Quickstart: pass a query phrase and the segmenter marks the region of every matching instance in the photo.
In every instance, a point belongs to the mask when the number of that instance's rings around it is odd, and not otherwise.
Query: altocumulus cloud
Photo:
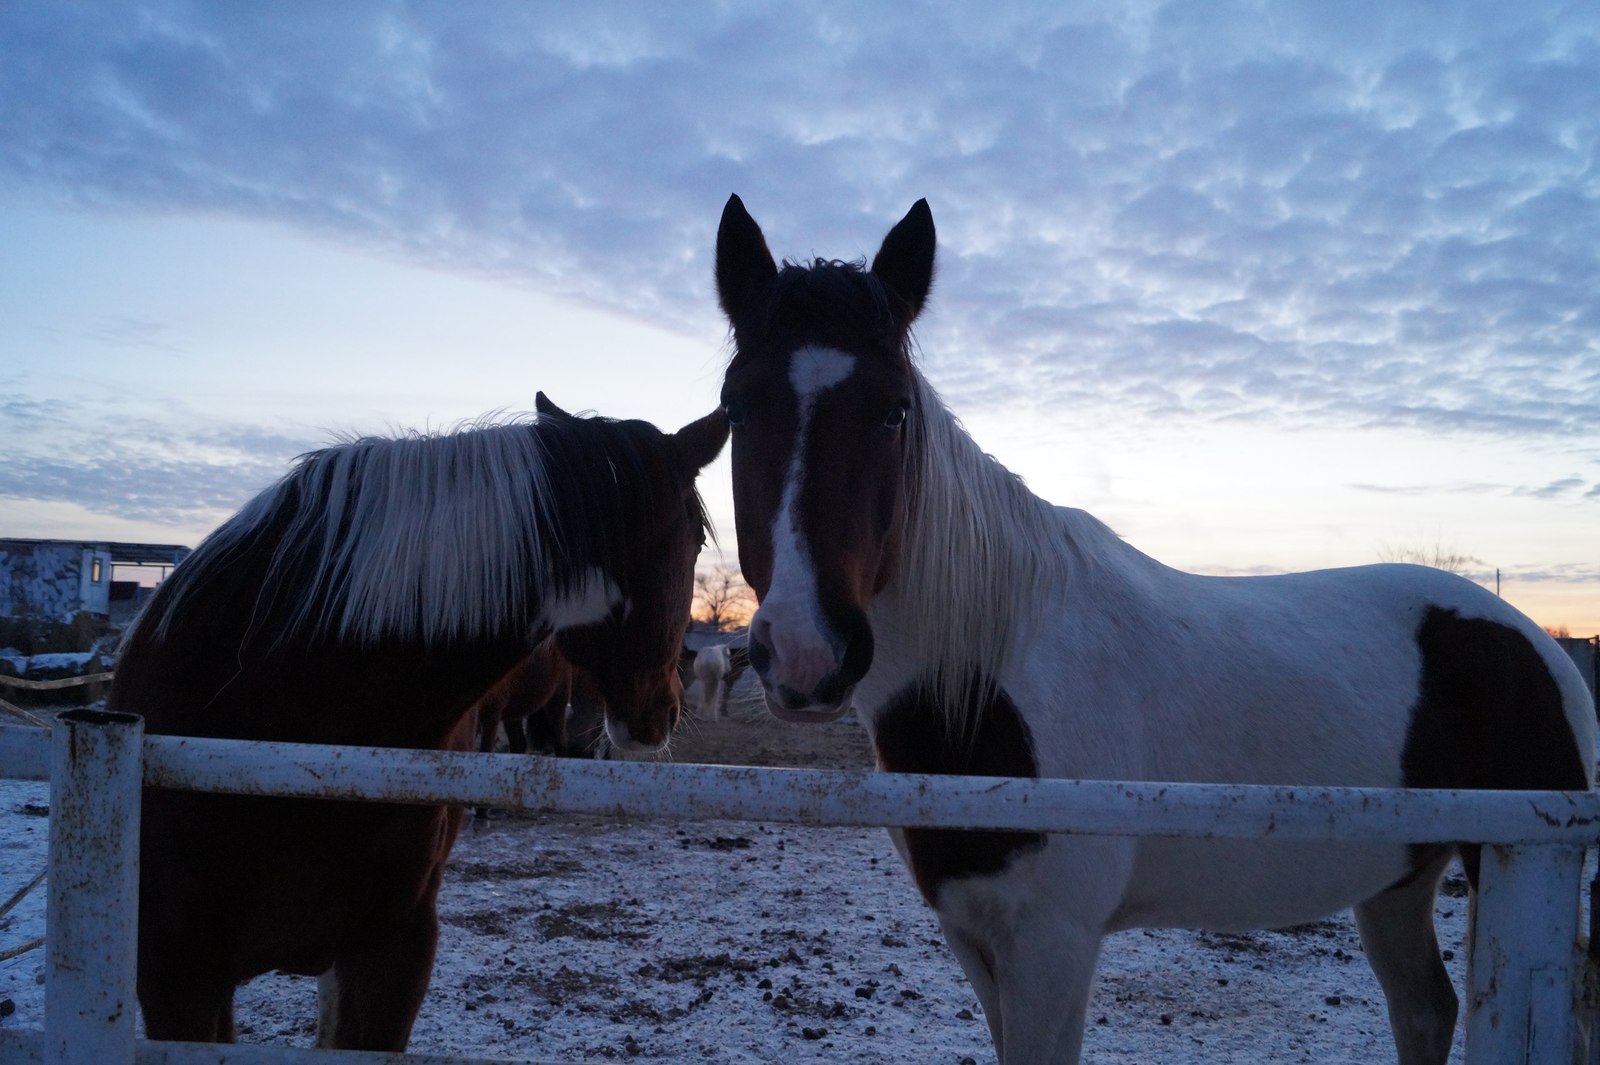
[[[10,441],[5,463],[0,463],[0,498],[69,503],[97,512],[172,525],[206,526],[219,520],[287,471],[284,458],[310,449],[319,442],[232,426],[214,426],[185,417],[182,429],[168,422],[123,414],[118,420],[119,433],[109,438],[100,429],[106,411],[71,401],[12,400],[0,403],[0,435]],[[49,440],[48,446],[34,446],[35,440]]]
[[[865,253],[917,196],[932,201],[944,244],[938,310],[924,338],[934,373],[956,401],[983,406],[1030,404],[1070,412],[1075,419],[1251,420],[1289,426],[1400,426],[1473,435],[1567,437],[1591,433],[1600,409],[1600,181],[1600,11],[1586,4],[1204,3],[1130,5],[986,6],[701,5],[11,4],[0,11],[0,181],[88,203],[225,211],[321,231],[443,266],[502,274],[694,331],[717,330],[708,261],[718,210],[730,190],[742,193],[781,253]]]

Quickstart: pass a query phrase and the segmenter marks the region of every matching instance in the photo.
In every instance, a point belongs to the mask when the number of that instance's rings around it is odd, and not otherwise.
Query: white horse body
[[[1568,658],[1525,617],[1472,581],[1428,567],[1388,564],[1270,576],[1210,577],[1174,570],[1132,548],[1082,510],[1049,508],[1059,523],[1066,579],[1048,587],[1011,590],[1036,599],[1029,625],[1016,627],[996,678],[1028,725],[1040,777],[1287,785],[1394,787],[1403,784],[1400,759],[1423,670],[1415,634],[1425,612],[1439,607],[1514,628],[1530,640],[1561,689],[1568,724],[1583,751],[1595,750],[1595,720],[1582,679]],[[996,1043],[1020,1051],[1001,1058],[1052,1061],[1077,1061],[1075,1026],[1054,1020],[1082,1010],[1102,936],[1132,927],[1180,927],[1240,931],[1305,923],[1371,900],[1416,868],[1405,845],[1053,836],[1042,850],[1016,855],[1003,873],[949,880],[932,900],[946,934],[977,988],[996,1029]],[[869,616],[877,641],[873,665],[855,690],[855,708],[871,732],[886,701],[940,665],[927,657],[928,621],[898,591],[931,576],[905,571],[872,601]],[[978,601],[962,621],[971,630],[998,623]],[[1007,987],[984,988],[985,972],[1000,975]]]
[[[699,650],[694,660],[693,669],[701,710],[708,719],[719,719],[723,714],[727,698],[724,682],[730,671],[729,649],[724,645],[712,645]]]

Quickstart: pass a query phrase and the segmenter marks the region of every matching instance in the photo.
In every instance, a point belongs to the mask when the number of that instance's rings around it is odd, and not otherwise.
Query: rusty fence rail
[[[636,763],[144,736],[139,719],[91,711],[65,713],[52,731],[0,727],[0,777],[50,780],[52,810],[45,1030],[0,1032],[0,1065],[307,1063],[366,1065],[463,1065],[487,1059],[153,1043],[134,1039],[133,959],[139,784],[240,794],[427,803],[450,802],[655,819],[726,819],[828,825],[1011,829],[1087,834],[1308,841],[1414,843],[1462,840],[1485,843],[1467,997],[1466,1065],[1571,1062],[1574,1043],[1580,874],[1586,847],[1600,837],[1600,796],[1594,793],[1449,791],[1012,779]]]

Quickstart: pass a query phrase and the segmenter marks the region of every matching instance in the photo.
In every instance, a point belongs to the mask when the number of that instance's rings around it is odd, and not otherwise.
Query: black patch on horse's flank
[[[1589,786],[1588,775],[1565,715],[1561,692],[1541,656],[1524,635],[1509,626],[1482,619],[1461,618],[1455,611],[1431,607],[1416,634],[1422,657],[1421,685],[1402,756],[1403,784],[1408,787],[1583,790]]]
[[[1561,692],[1542,657],[1522,633],[1498,622],[1461,617],[1455,611],[1432,606],[1416,632],[1422,659],[1420,688],[1402,752],[1402,784],[1406,787],[1474,789],[1583,790],[1589,787],[1588,772],[1566,718]],[[1463,858],[1470,880],[1476,884],[1478,847],[1463,847]]]
[[[1030,731],[1004,689],[974,682],[967,687],[967,704],[959,732],[952,731],[951,721],[926,685],[911,685],[890,701],[876,719],[874,741],[880,768],[891,772],[1037,778]],[[1026,832],[936,829],[905,829],[904,838],[913,875],[923,895],[932,905],[940,888],[949,878],[1000,873],[1015,854],[1044,846],[1044,833]]]

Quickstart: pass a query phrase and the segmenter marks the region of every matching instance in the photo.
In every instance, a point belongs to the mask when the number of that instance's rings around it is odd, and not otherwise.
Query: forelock
[[[734,323],[736,342],[779,346],[792,349],[803,344],[817,344],[849,351],[858,349],[863,342],[904,353],[908,341],[893,312],[893,295],[862,261],[846,262],[819,258],[804,264],[785,260],[776,278],[766,287],[765,298],[756,302],[740,320]]]

